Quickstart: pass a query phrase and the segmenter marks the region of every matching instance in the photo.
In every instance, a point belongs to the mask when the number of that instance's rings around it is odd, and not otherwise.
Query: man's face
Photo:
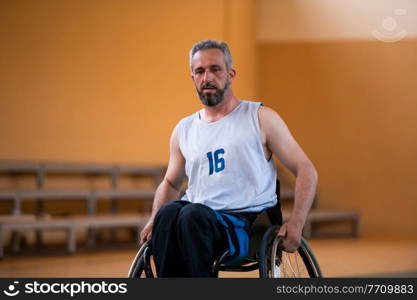
[[[208,49],[206,50],[201,50],[195,53],[192,59],[192,76],[197,92],[202,103],[207,106],[215,106],[223,101],[225,95],[231,83],[231,80],[234,75],[234,70],[227,70],[224,56],[221,50],[217,49]]]

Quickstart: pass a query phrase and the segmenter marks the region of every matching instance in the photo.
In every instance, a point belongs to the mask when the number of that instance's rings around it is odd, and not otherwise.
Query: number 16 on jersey
[[[222,148],[213,152],[209,152],[207,153],[207,157],[209,161],[209,175],[211,175],[215,172],[221,172],[225,167],[225,159],[219,156],[225,153],[225,150]]]

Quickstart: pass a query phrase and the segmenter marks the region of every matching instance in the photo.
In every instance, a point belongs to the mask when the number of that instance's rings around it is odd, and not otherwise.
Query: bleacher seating
[[[117,200],[128,200],[141,201],[145,199],[153,199],[155,190],[162,179],[166,168],[161,166],[144,166],[109,164],[54,163],[40,162],[0,162],[0,175],[14,179],[20,176],[30,175],[35,178],[34,188],[29,189],[18,186],[13,189],[6,189],[0,190],[0,203],[11,202],[11,208],[8,212],[0,205],[0,259],[3,255],[3,250],[5,243],[5,233],[10,232],[16,236],[23,231],[36,231],[37,241],[41,241],[42,232],[48,230],[62,230],[67,232],[67,240],[68,252],[73,253],[76,249],[76,236],[79,229],[86,229],[89,233],[86,243],[91,246],[95,244],[94,232],[102,228],[111,228],[128,227],[132,228],[137,232],[145,224],[150,212],[140,211],[127,214],[117,210]],[[342,223],[350,223],[351,230],[332,232],[333,236],[357,236],[359,232],[359,216],[356,212],[322,209],[316,199],[306,222],[303,234],[306,238],[327,235],[320,230],[323,224]],[[103,176],[109,180],[108,188],[48,188],[48,181],[55,177],[68,176],[85,176],[93,178]],[[72,201],[81,201],[85,201],[85,210],[74,214],[66,214],[66,216],[54,215],[47,211],[44,205],[44,201],[62,201],[64,208]],[[121,176],[146,176],[152,180],[152,187],[128,189],[121,187]],[[281,198],[284,220],[289,218],[294,197],[294,189],[284,183],[281,187]],[[110,207],[104,214],[97,211],[98,203],[104,199],[110,199]],[[32,211],[23,211],[22,202],[35,201],[36,205]],[[13,243],[13,249],[18,251],[19,243]]]
[[[77,230],[81,228],[89,230],[108,228],[131,227],[138,231],[146,222],[148,215],[140,212],[127,214],[117,212],[116,200],[134,200],[153,199],[155,188],[162,179],[166,168],[159,166],[143,166],[121,165],[89,164],[14,162],[0,162],[0,174],[13,177],[30,174],[36,177],[36,189],[27,189],[5,190],[0,191],[0,202],[12,202],[12,209],[8,212],[2,211],[0,215],[0,258],[3,254],[5,232],[11,232],[16,235],[23,231],[37,231],[37,241],[44,230],[63,230],[67,232],[68,251],[72,253],[76,248],[75,242]],[[101,175],[108,176],[111,183],[109,189],[46,189],[47,176],[80,175],[94,176]],[[44,207],[44,201],[73,201],[85,200],[85,210],[82,215],[56,216],[49,214]],[[124,175],[133,176],[147,176],[153,179],[153,189],[119,189],[119,178]],[[112,203],[109,211],[105,214],[98,214],[96,210],[97,203],[103,199],[110,199]],[[37,205],[34,211],[28,212],[21,211],[23,201],[35,201]],[[87,240],[89,245],[94,245],[94,240]],[[14,249],[18,250],[18,244],[13,244]]]
[[[318,196],[316,196],[311,209],[308,215],[303,231],[303,235],[305,238],[320,237],[358,237],[360,230],[360,217],[357,212],[349,210],[343,210],[324,208],[319,204]],[[281,199],[283,214],[283,220],[286,221],[291,215],[292,204],[294,200],[294,189],[287,187],[281,187]],[[336,225],[346,225],[341,228],[341,226],[333,226]]]

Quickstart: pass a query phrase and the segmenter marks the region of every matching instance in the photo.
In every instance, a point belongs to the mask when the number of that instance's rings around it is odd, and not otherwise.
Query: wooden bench
[[[114,171],[114,175],[116,179],[116,184],[112,187],[117,189],[120,175],[138,176],[149,175],[153,178],[154,182],[154,187],[156,188],[160,183],[161,182],[166,171],[166,167],[158,166],[133,166],[123,165],[120,165],[116,166]]]
[[[137,237],[140,230],[146,223],[149,217],[147,214],[118,214],[116,215],[94,215],[88,216],[84,215],[61,218],[48,217],[46,218],[37,218],[33,215],[7,216],[0,216],[0,258],[4,257],[4,240],[5,232],[8,231],[12,232],[15,231],[19,232],[24,231],[65,230],[67,233],[67,249],[69,253],[74,253],[76,250],[76,235],[78,229],[84,229],[111,228],[113,229],[118,228],[133,227],[137,232]],[[87,241],[91,246],[93,242],[87,239]]]
[[[333,210],[317,209],[313,209],[309,212],[303,231],[303,236],[306,238],[317,237],[332,236],[336,236],[340,237],[345,236],[356,237],[359,235],[360,227],[360,218],[358,213],[353,211],[343,211]],[[327,222],[345,222],[351,224],[351,231],[346,233],[341,232],[330,234],[323,234],[315,230],[313,225],[326,223]],[[283,218],[285,222],[290,216],[291,212],[289,211],[283,211]]]
[[[49,219],[43,220],[39,219],[34,216],[29,216],[22,215],[18,216],[9,216],[0,218],[0,258],[4,257],[4,237],[6,231],[15,232],[41,230],[67,230],[67,246],[68,252],[73,253],[75,250],[75,232],[72,220],[66,219]]]
[[[36,190],[34,191],[4,192],[0,192],[0,201],[12,201],[13,205],[12,214],[18,217],[21,213],[21,204],[23,200],[33,200],[38,201],[39,199],[56,201],[73,200],[85,199],[87,203],[86,215],[91,216],[96,213],[96,203],[102,199],[109,199],[113,200],[122,199],[128,199],[132,200],[153,198],[154,194],[154,191],[148,190],[104,190],[98,191],[46,190]],[[115,206],[113,205],[111,210],[112,216],[111,218],[99,218],[100,223],[92,221],[88,235],[88,245],[94,245],[96,232],[94,231],[100,226],[92,226],[95,224],[100,224],[101,227],[121,227],[126,220],[117,219]],[[47,228],[49,223],[43,224],[38,223],[33,225],[36,232],[36,241],[38,245],[42,245],[42,231]],[[13,240],[18,239],[18,230],[13,230]],[[18,249],[18,244],[13,243],[13,249]],[[108,225],[104,225],[106,221],[109,221]],[[41,216],[46,215],[36,212]],[[115,236],[114,231],[111,236]],[[87,220],[95,220],[90,218]],[[53,226],[53,221],[50,226]]]
[[[36,190],[28,190],[0,191],[0,201],[12,202],[12,208],[11,215],[18,216],[22,214],[22,201],[36,201],[36,211],[33,213],[38,216],[47,215],[44,209],[44,200],[60,201],[71,200],[86,200],[86,219],[77,219],[92,231],[100,227],[116,228],[122,226],[127,223],[134,224],[134,216],[131,220],[129,217],[115,215],[117,212],[117,200],[152,199],[154,196],[154,190],[145,190],[141,189],[131,190],[119,190],[119,182],[122,175],[133,176],[150,176],[153,180],[155,187],[159,184],[163,177],[166,167],[162,166],[149,166],[114,164],[86,163],[38,162],[12,161],[0,161],[0,174],[8,176],[17,176],[29,174],[36,176]],[[45,189],[46,184],[49,176],[65,176],[79,175],[96,176],[101,175],[108,176],[111,181],[111,190],[49,190]],[[41,232],[56,226],[65,226],[60,221],[67,222],[68,220],[60,218],[47,219],[33,221],[32,228],[37,232],[36,237],[36,241],[41,244]],[[96,203],[103,199],[111,199],[111,204],[110,213],[115,214],[110,217],[92,217],[96,212]],[[2,225],[3,230],[20,231],[17,229],[28,230],[30,225],[21,225],[18,221],[11,225]]]
[[[136,176],[151,176],[154,182],[154,186],[157,187],[161,181],[167,167],[161,166],[144,166],[116,164],[82,163],[41,162],[24,162],[0,161],[0,173],[11,175],[17,175],[32,174],[36,175],[36,185],[38,194],[29,191],[25,192],[19,199],[14,199],[14,193],[19,191],[5,192],[0,192],[0,200],[14,201],[14,213],[18,214],[20,210],[20,199],[25,198],[32,198],[37,196],[37,214],[42,214],[44,211],[43,199],[54,199],[54,193],[60,193],[60,191],[49,191],[44,189],[48,175],[85,175],[89,176],[106,175],[111,179],[111,190],[118,190],[121,175]],[[62,191],[62,197],[69,199],[77,197],[75,193],[87,193],[92,191]],[[116,204],[115,199],[122,198],[115,191],[112,203],[112,212],[116,211]],[[142,195],[147,199],[151,195],[149,191],[143,191]],[[140,190],[129,192],[125,192],[125,195],[132,194],[138,194]],[[89,206],[89,212],[93,211],[93,207]],[[51,197],[48,197],[48,193],[51,193]],[[80,196],[84,198],[86,194]],[[42,191],[46,191],[45,195]]]
[[[37,201],[42,200],[55,200],[59,201],[66,200],[87,200],[87,207],[86,212],[89,214],[93,214],[95,211],[95,205],[93,196],[91,191],[62,190],[35,190],[31,191],[4,191],[0,192],[0,201],[11,201],[13,204],[12,215],[18,215],[22,213],[21,208],[21,204],[23,200],[33,200]],[[41,212],[37,211],[36,214],[41,214]]]
[[[163,173],[166,168],[161,166],[141,166],[129,165],[107,164],[93,164],[71,163],[44,163],[40,169],[42,176],[42,182],[41,186],[44,187],[45,178],[48,174],[57,175],[64,175],[83,174],[91,176],[106,175],[111,179],[111,185],[112,189],[117,189],[119,185],[120,175],[139,176],[148,175],[153,178],[155,187],[159,184],[162,179]]]
[[[149,214],[114,214],[112,215],[102,215],[86,216],[84,215],[71,217],[71,218],[76,229],[82,228],[87,229],[90,233],[94,234],[96,232],[95,229],[104,228],[109,228],[111,229],[131,227],[131,228],[135,229],[135,233],[139,243],[139,231],[146,223],[149,218]],[[89,236],[87,239],[87,244],[89,247],[93,247],[96,241],[95,236]]]
[[[13,203],[13,208],[11,214],[16,215],[21,214],[21,202],[24,200],[52,200],[56,201],[71,200],[87,200],[87,207],[86,212],[89,216],[95,214],[96,208],[96,202],[103,198],[116,200],[117,199],[135,200],[138,199],[153,199],[155,192],[152,190],[98,190],[94,191],[80,190],[36,190],[32,191],[4,191],[0,192],[0,201],[9,201]]]
[[[40,164],[35,162],[24,162],[2,161],[4,162],[0,162],[0,173],[17,174],[37,174],[40,170]]]

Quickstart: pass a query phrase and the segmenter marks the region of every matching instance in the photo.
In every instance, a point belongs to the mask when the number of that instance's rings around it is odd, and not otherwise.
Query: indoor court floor
[[[417,238],[397,237],[368,236],[368,237],[353,238],[311,239],[309,242],[320,264],[325,277],[417,277]],[[91,277],[104,277],[109,278],[126,277],[130,264],[136,253],[132,247],[122,249],[113,247],[112,249],[99,249],[85,250],[81,249],[74,255],[67,255],[60,249],[49,255],[27,252],[15,254],[7,253],[4,259],[0,261],[0,277],[76,277],[80,278]],[[248,273],[220,273],[220,277],[256,277],[256,271]]]

